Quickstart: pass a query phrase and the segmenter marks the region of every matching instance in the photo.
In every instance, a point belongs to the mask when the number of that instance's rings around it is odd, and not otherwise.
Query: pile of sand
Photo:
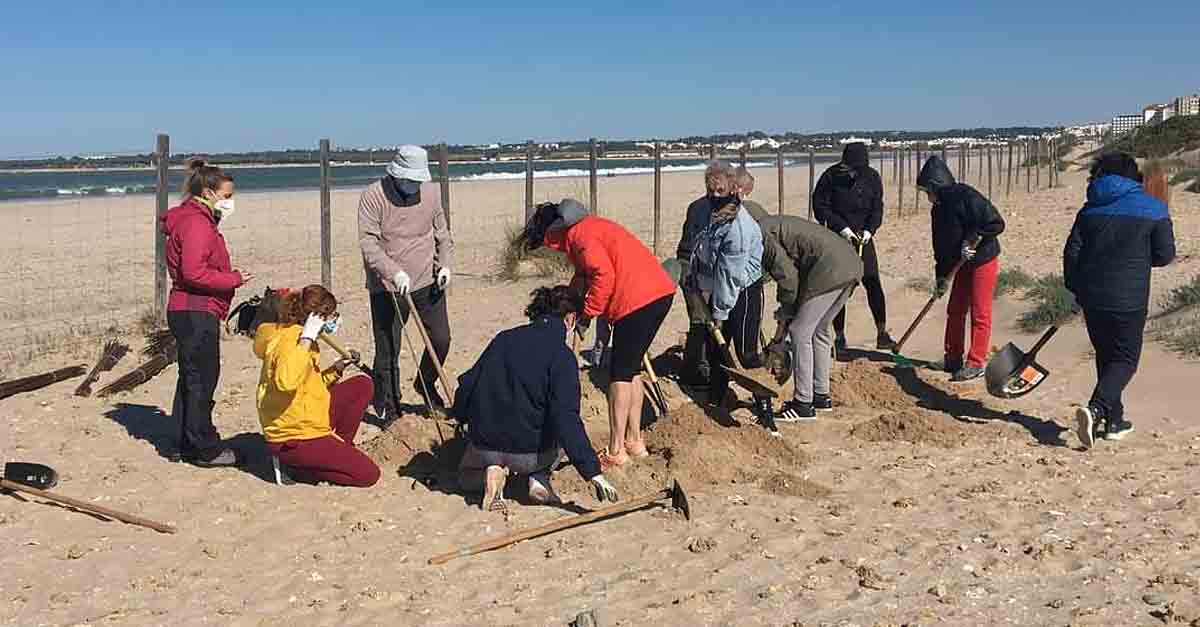
[[[849,408],[882,411],[907,411],[917,408],[916,399],[902,389],[896,378],[883,370],[879,364],[864,360],[839,364],[831,378],[831,394],[841,406]]]
[[[885,414],[855,425],[851,432],[852,436],[871,442],[905,441],[914,444],[951,448],[963,446],[981,436],[981,426],[963,422],[947,414],[921,409],[912,409]]]

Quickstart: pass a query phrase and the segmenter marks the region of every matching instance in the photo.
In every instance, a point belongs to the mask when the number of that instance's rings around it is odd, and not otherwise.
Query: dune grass
[[[520,241],[521,229],[511,226],[506,229],[505,243],[500,255],[497,274],[501,280],[514,281],[530,276],[545,278],[559,277],[570,274],[573,268],[565,254],[543,247],[530,251],[526,250]]]
[[[1033,333],[1041,330],[1050,325],[1061,325],[1076,316],[1076,302],[1073,294],[1066,289],[1062,275],[1052,275],[1039,276],[1027,290],[1025,296],[1036,304],[1033,309],[1022,314],[1018,320],[1018,327],[1023,331]]]
[[[994,293],[995,298],[1014,293],[1022,293],[1034,286],[1036,278],[1017,267],[1001,269],[998,277]]]

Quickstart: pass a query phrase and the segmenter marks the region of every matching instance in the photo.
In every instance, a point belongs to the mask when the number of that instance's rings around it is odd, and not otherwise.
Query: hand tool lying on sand
[[[922,309],[892,350],[894,365],[900,368],[914,368],[919,363],[899,355],[902,348],[912,336],[917,327],[921,323],[937,301],[942,296],[934,292]],[[947,276],[946,281],[951,282],[959,269],[964,265],[966,259],[960,258],[953,266]],[[981,239],[977,238],[972,241],[972,247],[976,247]],[[927,365],[927,362],[920,362],[921,365]]]
[[[646,371],[647,379],[645,380],[652,403],[655,407],[660,418],[668,416],[669,411],[669,407],[657,376],[648,355],[643,354],[643,367]]]
[[[679,510],[687,520],[692,520],[687,496],[679,482],[674,480],[671,486],[653,494],[622,503],[598,509],[591,512],[561,519],[541,526],[509,534],[471,546],[435,556],[428,560],[428,564],[439,565],[460,557],[465,557],[505,547],[523,541],[647,507],[660,500],[670,498],[672,508]]]
[[[326,333],[323,332],[318,335],[318,338],[337,353],[344,359],[349,361],[362,372],[375,380],[376,378],[374,371],[362,363],[361,356],[358,351],[346,349],[341,343]]]
[[[145,527],[164,533],[175,533],[175,527],[135,516],[76,499],[52,493],[40,488],[53,487],[57,482],[57,474],[52,468],[40,464],[18,463],[7,463],[5,467],[4,478],[0,478],[0,491],[9,491],[25,493],[68,506],[74,509],[127,523]]]
[[[87,371],[86,365],[79,365],[53,371],[48,373],[21,378],[8,381],[0,382],[0,400],[17,394],[35,391],[65,380],[84,375]]]
[[[455,402],[455,392],[454,383],[447,374],[438,356],[428,335],[422,319],[410,294],[406,292],[404,296],[410,312],[416,321],[416,326],[426,348],[426,352],[434,365],[445,396],[443,400],[447,407],[453,407]],[[404,320],[395,293],[390,293],[398,322]],[[416,366],[418,370],[418,376],[420,376],[420,367],[419,362]]]
[[[88,397],[92,394],[92,386],[98,379],[100,374],[111,371],[117,364],[129,351],[129,346],[115,339],[108,339],[103,345],[101,357],[74,392],[75,396]]]
[[[1023,352],[1011,342],[1007,344],[993,356],[986,368],[985,377],[988,393],[1001,398],[1016,398],[1028,394],[1041,384],[1050,372],[1035,361],[1037,354],[1059,329],[1056,325],[1052,325],[1043,334],[1028,353]]]

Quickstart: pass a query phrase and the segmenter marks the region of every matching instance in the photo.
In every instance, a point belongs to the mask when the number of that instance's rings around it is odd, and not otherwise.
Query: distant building
[[[1200,94],[1197,95],[1183,96],[1176,99],[1174,103],[1175,109],[1175,115],[1181,116],[1200,115]]]
[[[1175,106],[1173,102],[1168,104],[1155,104],[1147,106],[1143,110],[1143,124],[1155,124],[1160,123],[1169,119],[1175,115]]]
[[[1112,132],[1116,135],[1124,135],[1144,125],[1144,119],[1143,115],[1133,114],[1128,115],[1119,115],[1112,118],[1111,126]]]
[[[864,138],[851,136],[839,140],[839,142],[842,146],[852,143],[862,143],[868,146],[872,146],[875,142],[869,138]]]

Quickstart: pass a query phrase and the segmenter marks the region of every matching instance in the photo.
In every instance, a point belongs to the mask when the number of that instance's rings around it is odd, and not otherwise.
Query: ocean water
[[[112,170],[108,171],[63,171],[12,173],[0,173],[0,201],[65,198],[84,196],[112,196],[155,193],[156,172],[149,170]],[[239,192],[293,189],[314,189],[319,187],[320,175],[318,166],[293,167],[246,167],[230,168]],[[452,181],[523,179],[525,175],[525,161],[449,164],[449,176]],[[386,163],[371,165],[334,166],[332,176],[334,187],[363,187],[384,174]],[[544,160],[534,162],[534,178],[588,177],[587,161],[566,161]],[[599,159],[598,175],[603,177],[653,173],[653,162],[643,159]],[[698,171],[704,169],[705,159],[663,159],[663,171]],[[170,188],[175,191],[181,186],[184,174],[182,170],[171,170],[170,175]],[[775,167],[774,160],[749,162],[749,167]],[[785,159],[785,166],[808,164],[805,158]],[[837,159],[829,156],[816,156],[816,162],[822,166]],[[432,172],[437,176],[436,164]]]

